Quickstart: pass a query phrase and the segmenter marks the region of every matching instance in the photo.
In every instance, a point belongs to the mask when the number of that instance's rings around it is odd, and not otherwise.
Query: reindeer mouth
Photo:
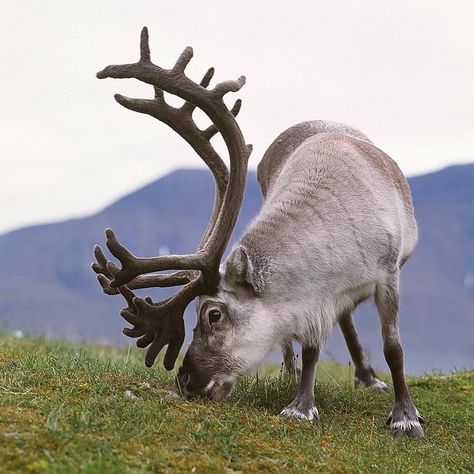
[[[214,401],[219,401],[225,399],[230,394],[235,383],[236,377],[234,376],[226,376],[221,379],[210,378],[207,385],[199,385],[193,380],[193,376],[188,372],[184,371],[182,367],[179,371],[175,380],[177,388],[180,394],[188,398],[198,397],[207,398]]]
[[[236,379],[232,378],[232,379],[229,378],[224,381],[219,383],[214,380],[211,380],[204,390],[204,395],[214,401],[219,401],[223,400],[229,396],[233,388]]]
[[[207,398],[214,401],[220,401],[228,397],[231,392],[235,382],[235,377],[226,377],[226,379],[222,381],[217,381],[212,378],[206,386],[199,390],[190,390],[189,383],[191,377],[187,374],[176,378],[176,382],[179,392],[184,396],[188,398],[198,397]]]

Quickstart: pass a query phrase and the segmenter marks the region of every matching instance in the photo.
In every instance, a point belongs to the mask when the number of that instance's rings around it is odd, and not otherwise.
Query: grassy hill
[[[149,370],[142,363],[142,353],[135,349],[84,345],[0,335],[0,471],[5,472],[89,473],[156,472],[381,472],[428,472],[474,472],[472,433],[474,421],[474,370],[444,375],[436,374],[413,378],[409,382],[415,402],[426,420],[424,440],[393,438],[385,428],[384,421],[391,407],[392,396],[352,389],[351,368],[333,364],[323,364],[319,369],[316,396],[322,419],[315,423],[293,421],[280,418],[277,412],[292,399],[296,386],[279,376],[278,367],[266,367],[264,371],[241,380],[229,400],[219,403],[184,399],[176,396],[172,376],[156,368]]]

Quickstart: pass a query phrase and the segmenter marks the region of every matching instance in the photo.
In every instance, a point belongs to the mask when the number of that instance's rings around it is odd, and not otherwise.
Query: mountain
[[[109,342],[125,342],[120,330],[125,324],[117,313],[123,305],[121,298],[105,296],[100,290],[90,267],[93,245],[104,241],[103,232],[106,227],[112,227],[121,241],[138,255],[148,256],[166,250],[172,253],[194,252],[204,231],[213,202],[213,182],[208,170],[178,170],[121,199],[95,215],[63,222],[25,228],[0,236],[0,328],[22,330],[32,334]],[[402,272],[401,332],[406,354],[407,372],[414,373],[435,369],[449,370],[474,365],[473,327],[474,317],[474,165],[462,165],[410,179],[420,233],[420,241],[417,249]],[[364,304],[357,312],[356,321],[362,339],[375,366],[384,368],[378,317],[371,304]],[[254,173],[250,173],[244,202],[232,240],[236,240],[261,205],[262,197]],[[327,354],[340,360],[348,360],[347,350],[337,329],[327,349]],[[189,309],[186,319],[188,339],[195,319],[193,311]]]

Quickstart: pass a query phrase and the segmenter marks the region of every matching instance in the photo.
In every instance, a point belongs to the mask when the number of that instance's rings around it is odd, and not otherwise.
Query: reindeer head
[[[193,54],[191,47],[186,48],[172,69],[163,69],[151,62],[147,31],[145,27],[141,33],[140,61],[130,64],[109,66],[97,74],[97,78],[134,78],[154,86],[155,99],[131,99],[117,94],[115,98],[119,104],[133,111],[148,114],[165,123],[186,140],[211,170],[216,184],[215,204],[207,229],[196,253],[187,255],[172,255],[148,258],[138,258],[121,244],[110,229],[106,230],[106,243],[109,250],[121,263],[120,269],[107,258],[99,246],[94,249],[96,260],[92,265],[105,294],[122,294],[129,306],[120,313],[134,328],[123,330],[127,336],[138,338],[138,347],[148,347],[145,359],[146,366],[151,366],[164,346],[168,345],[163,364],[169,371],[173,368],[184,339],[183,313],[193,298],[199,297],[197,325],[194,338],[178,378],[186,393],[207,393],[212,379],[221,389],[216,398],[225,393],[228,382],[243,369],[239,351],[233,349],[226,353],[226,347],[233,348],[244,318],[236,316],[245,313],[246,307],[237,304],[238,292],[250,292],[249,286],[243,285],[243,261],[239,250],[228,263],[223,278],[219,273],[220,262],[236,221],[242,200],[246,181],[248,159],[252,149],[245,142],[235,118],[242,106],[239,99],[230,111],[222,100],[225,94],[239,90],[246,83],[243,76],[235,81],[221,82],[212,89],[207,88],[214,73],[211,67],[198,85],[183,73]],[[183,286],[177,294],[156,304],[149,298],[142,299],[135,296],[132,290],[140,288]],[[229,170],[209,141],[217,132],[221,134],[228,149],[230,165]],[[210,118],[212,124],[205,130],[199,129],[191,116],[197,106]],[[186,100],[182,107],[176,109],[165,102],[164,91]],[[171,270],[175,273],[161,273]]]
[[[218,400],[228,395],[238,375],[253,369],[273,347],[278,340],[278,325],[272,315],[274,298],[268,298],[268,291],[263,297],[262,292],[269,280],[270,268],[269,263],[265,261],[252,262],[245,247],[238,244],[223,267],[217,292],[213,295],[204,295],[199,297],[197,303],[197,321],[192,341],[178,374],[177,381],[180,390],[187,395],[197,394]]]

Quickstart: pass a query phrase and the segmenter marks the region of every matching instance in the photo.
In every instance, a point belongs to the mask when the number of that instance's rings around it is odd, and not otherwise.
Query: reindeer
[[[235,119],[242,104],[238,99],[230,111],[222,99],[227,93],[239,91],[245,82],[244,76],[208,88],[214,71],[211,67],[198,85],[184,74],[193,52],[188,46],[181,55],[172,69],[164,69],[151,62],[147,28],[141,34],[140,57],[137,63],[109,66],[97,74],[98,78],[134,78],[154,86],[154,99],[136,99],[115,95],[117,102],[128,109],[150,115],[165,123],[187,141],[212,172],[216,185],[215,202],[208,226],[195,254],[138,258],[122,245],[110,229],[106,229],[106,244],[112,255],[120,261],[121,269],[109,260],[98,245],[94,250],[96,261],[92,266],[105,293],[122,295],[129,305],[120,314],[134,327],[123,329],[126,335],[137,339],[137,347],[148,347],[144,362],[151,367],[159,352],[168,345],[163,361],[165,369],[172,370],[185,337],[183,315],[189,303],[197,298],[197,321],[193,338],[177,375],[177,382],[183,394],[220,400],[228,396],[238,376],[256,367],[270,350],[281,344],[287,370],[291,370],[294,340],[302,344],[302,369],[296,398],[280,413],[286,417],[313,421],[319,417],[314,398],[315,370],[321,350],[338,322],[355,365],[355,377],[358,384],[384,391],[389,388],[377,376],[363,351],[352,317],[354,307],[373,296],[380,316],[384,354],[392,375],[395,402],[387,422],[392,433],[422,437],[421,417],[411,399],[405,379],[398,323],[400,270],[414,249],[417,241],[417,229],[409,186],[397,164],[358,130],[338,123],[319,121],[301,123],[283,132],[269,147],[258,167],[258,178],[264,198],[263,207],[220,267],[221,261],[239,212],[246,182],[248,158],[251,152]],[[134,288],[182,286],[174,296],[156,303],[149,298],[135,297]],[[229,169],[209,141],[219,131],[229,152]],[[205,131],[198,128],[191,116],[197,106],[213,122]],[[181,107],[172,107],[165,101],[164,92],[176,95],[185,101]]]

